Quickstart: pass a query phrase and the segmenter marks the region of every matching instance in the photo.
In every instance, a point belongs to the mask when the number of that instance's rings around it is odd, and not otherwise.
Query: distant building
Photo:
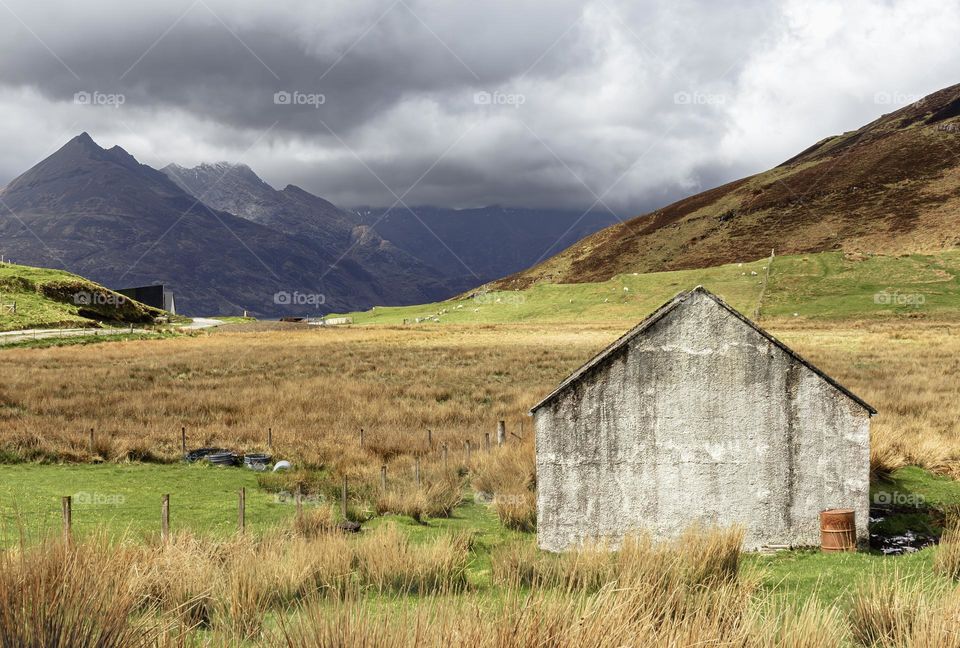
[[[173,291],[161,284],[155,285],[117,289],[115,292],[146,305],[169,312],[171,314],[176,314],[175,303]]]
[[[590,539],[603,539],[615,544],[631,532],[646,530],[655,538],[673,538],[692,524],[744,526],[746,549],[777,545],[806,546],[819,544],[819,512],[832,508],[854,509],[859,542],[868,538],[869,482],[869,424],[876,410],[708,291],[699,287],[670,301],[562,382],[558,388],[533,408],[536,432],[538,542],[543,549],[561,552]]]
[[[317,319],[313,319],[309,322],[313,325],[322,326],[336,326],[353,324],[353,317],[338,316],[336,317],[324,317]]]

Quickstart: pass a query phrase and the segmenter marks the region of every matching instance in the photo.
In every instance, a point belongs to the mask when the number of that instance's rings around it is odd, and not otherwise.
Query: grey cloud
[[[223,159],[246,162],[274,185],[296,184],[343,205],[390,204],[404,192],[432,167],[404,200],[410,204],[588,207],[600,197],[624,217],[777,163],[829,133],[859,126],[891,108],[862,101],[876,92],[926,93],[951,83],[958,46],[948,36],[960,26],[959,13],[929,0],[822,2],[745,0],[734,4],[692,0],[532,0],[453,3],[430,0],[263,3],[216,0],[129,3],[8,0],[0,11],[0,132],[8,144],[0,154],[0,184],[24,170],[50,147],[49,138],[60,129],[89,130],[103,145],[121,144],[141,160],[157,166]],[[114,110],[73,105],[74,92],[123,93],[125,105]],[[273,98],[277,91],[323,94],[323,104],[277,105]],[[924,44],[894,41],[898,29],[923,32],[937,55],[919,56]]]

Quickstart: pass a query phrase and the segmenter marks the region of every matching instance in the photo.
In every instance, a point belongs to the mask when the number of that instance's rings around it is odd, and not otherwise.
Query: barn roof
[[[656,310],[639,324],[619,338],[570,375],[552,392],[530,409],[531,414],[553,400],[595,369],[601,366],[632,339],[644,332],[696,293],[705,295],[780,349],[812,371],[825,381],[873,415],[877,410],[759,326],[730,306],[722,299],[700,285],[693,289],[679,294]]]

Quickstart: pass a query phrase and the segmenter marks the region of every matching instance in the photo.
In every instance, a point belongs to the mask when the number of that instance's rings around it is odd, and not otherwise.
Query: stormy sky
[[[610,209],[622,216],[634,215],[683,196],[775,165],[827,135],[853,129],[935,90],[960,82],[960,3],[924,0],[762,1],[512,0],[348,0],[249,2],[244,0],[76,1],[0,0],[0,186],[85,130],[104,147],[118,144],[151,166],[225,160],[245,162],[275,187],[295,184],[344,206],[418,204],[464,207],[487,205]]]

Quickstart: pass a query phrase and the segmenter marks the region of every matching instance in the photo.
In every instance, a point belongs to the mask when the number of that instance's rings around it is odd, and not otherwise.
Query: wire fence
[[[152,495],[153,503],[146,503],[147,496],[139,496],[132,503],[124,495],[81,492],[59,498],[43,498],[39,506],[32,502],[27,511],[13,503],[0,503],[0,545],[5,546],[65,535],[72,537],[90,536],[108,529],[111,536],[123,536],[133,538],[148,538],[184,531],[206,535],[225,536],[238,532],[259,532],[284,523],[292,523],[298,514],[326,504],[320,499],[284,493],[266,493],[242,488],[231,498],[220,492],[199,500],[194,494],[178,498],[177,493]]]

